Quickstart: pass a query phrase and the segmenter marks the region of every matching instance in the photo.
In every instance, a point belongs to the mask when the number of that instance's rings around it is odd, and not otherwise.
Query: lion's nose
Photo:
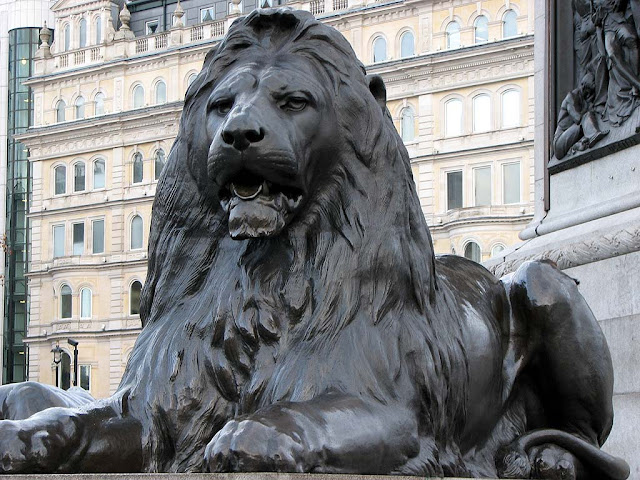
[[[241,122],[237,122],[231,121],[223,129],[221,135],[223,140],[226,144],[231,145],[238,150],[242,151],[248,148],[252,143],[256,143],[260,141],[264,138],[264,129],[260,127],[257,123],[249,121]]]

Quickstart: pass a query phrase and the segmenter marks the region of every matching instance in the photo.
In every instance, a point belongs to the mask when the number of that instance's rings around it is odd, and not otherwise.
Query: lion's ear
[[[383,112],[386,110],[386,102],[387,98],[386,93],[386,88],[383,80],[381,76],[377,75],[367,75],[367,79],[370,90]]]

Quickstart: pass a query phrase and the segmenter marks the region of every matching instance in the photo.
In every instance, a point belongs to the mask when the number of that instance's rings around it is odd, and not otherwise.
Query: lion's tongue
[[[228,209],[229,215],[229,230],[232,237],[236,239],[253,238],[269,236],[276,234],[285,226],[286,205],[286,198],[282,193],[266,196],[260,194],[261,188],[258,191],[252,199],[244,199],[239,196],[247,192],[236,192],[229,203]]]

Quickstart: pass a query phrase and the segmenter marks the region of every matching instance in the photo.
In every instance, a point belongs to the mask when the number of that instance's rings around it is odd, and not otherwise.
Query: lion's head
[[[377,384],[374,371],[359,368],[376,350],[364,348],[340,367],[344,381],[321,376],[305,355],[296,360],[296,373],[274,360],[286,348],[295,348],[296,342],[331,343],[350,325],[380,324],[401,330],[414,323],[422,331],[409,341],[427,336],[437,346],[436,337],[451,338],[443,352],[433,352],[437,359],[415,360],[444,367],[422,381],[435,384],[458,369],[459,347],[454,340],[456,324],[434,313],[436,293],[435,261],[431,241],[412,178],[408,154],[388,112],[384,84],[378,76],[368,76],[346,39],[336,30],[319,22],[310,13],[283,9],[258,10],[234,22],[224,40],[208,54],[202,70],[187,92],[180,128],[157,189],[150,236],[148,273],[142,296],[141,317],[145,325],[126,370],[121,389],[130,389],[148,402],[141,415],[152,415],[155,410],[192,418],[172,444],[181,444],[180,468],[201,460],[194,452],[206,444],[200,416],[228,418],[228,408],[239,413],[283,399],[301,399],[354,382],[366,390]],[[162,371],[171,376],[170,386],[175,395],[159,398],[143,386],[162,378]],[[213,407],[199,403],[210,396],[213,387],[226,400]],[[159,448],[163,427],[148,434],[150,449]],[[429,404],[453,410],[459,404],[432,398]],[[180,398],[187,411],[164,403]],[[400,311],[405,323],[394,324]],[[381,397],[395,393],[379,391]]]

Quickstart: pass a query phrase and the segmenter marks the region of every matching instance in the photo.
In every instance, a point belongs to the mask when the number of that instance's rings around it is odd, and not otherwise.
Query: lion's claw
[[[575,480],[577,475],[577,459],[571,454],[564,449],[555,445],[547,444],[532,450],[530,454],[531,462],[533,467],[532,478],[550,480]]]
[[[239,421],[234,420],[227,423],[224,428],[217,433],[207,446],[205,453],[205,459],[210,472],[246,471],[263,471],[300,472],[304,471],[302,456],[304,448],[301,442],[289,435],[278,431],[275,427],[269,426],[257,421],[248,419]]]

